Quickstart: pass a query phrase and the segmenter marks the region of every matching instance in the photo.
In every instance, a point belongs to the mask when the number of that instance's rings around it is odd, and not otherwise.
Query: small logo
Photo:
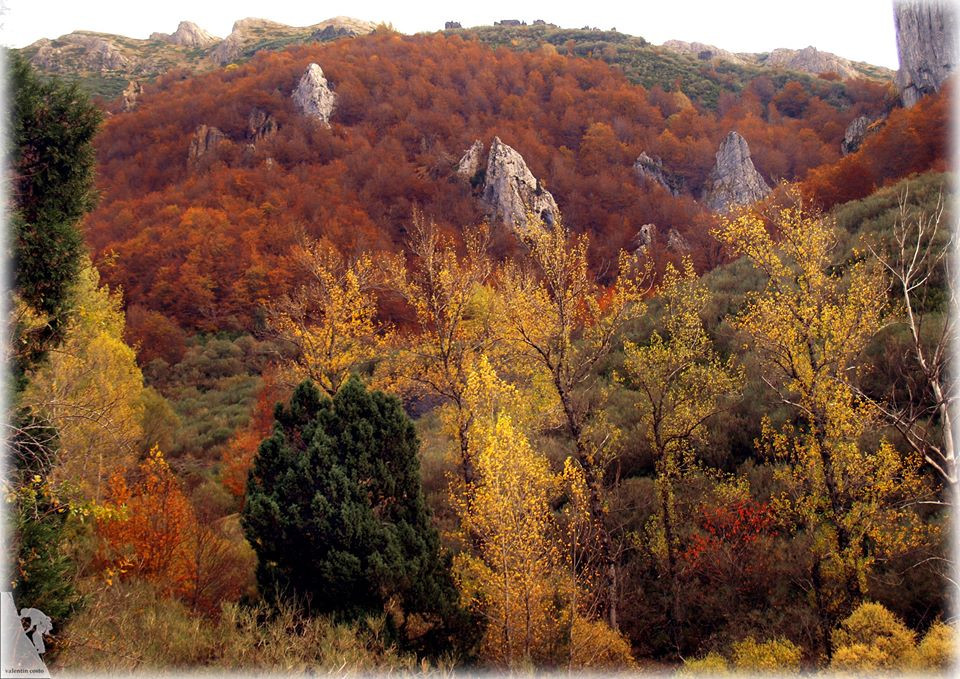
[[[27,607],[21,608],[18,615],[11,592],[0,592],[0,630],[2,638],[0,645],[0,677],[27,677],[31,679],[50,676],[40,654],[45,652],[44,636],[53,632],[53,624],[50,618],[39,609]]]
[[[45,653],[45,646],[43,640],[43,635],[52,633],[53,627],[51,619],[40,610],[33,608],[22,608],[19,615],[21,621],[27,620],[28,625],[24,630],[39,654]]]

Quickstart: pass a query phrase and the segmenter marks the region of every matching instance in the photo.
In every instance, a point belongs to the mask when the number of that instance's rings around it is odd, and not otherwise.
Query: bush
[[[924,670],[945,670],[950,667],[954,658],[955,642],[955,632],[954,628],[937,620],[930,628],[917,648],[915,659],[917,667]]]
[[[836,670],[891,670],[907,667],[913,662],[915,655],[915,634],[892,613],[880,604],[869,602],[862,604],[833,631],[832,638],[834,650],[830,667]]]
[[[634,667],[635,663],[631,651],[630,645],[625,637],[602,621],[593,621],[577,616],[574,620],[572,632],[572,650],[571,665],[576,668],[616,670]]]
[[[693,676],[723,674],[729,674],[730,672],[728,664],[725,658],[715,651],[711,651],[708,655],[702,658],[689,660],[684,660],[683,664],[677,673],[683,676]]]
[[[802,650],[789,640],[780,638],[758,643],[751,636],[732,645],[733,666],[738,670],[756,672],[781,672],[785,670],[799,670],[802,657]]]

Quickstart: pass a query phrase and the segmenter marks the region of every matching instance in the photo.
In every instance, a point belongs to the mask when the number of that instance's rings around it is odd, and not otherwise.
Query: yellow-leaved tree
[[[315,240],[305,237],[292,251],[293,262],[305,273],[306,280],[293,295],[286,295],[268,305],[268,323],[279,338],[293,345],[297,353],[292,362],[282,366],[279,377],[295,385],[307,377],[332,397],[350,374],[378,357],[391,334],[389,329],[377,321],[377,300],[374,292],[381,279],[370,256],[365,253],[351,260],[341,254],[331,242],[325,239]]]
[[[455,571],[465,605],[482,614],[487,623],[480,654],[500,667],[546,666],[566,664],[570,667],[623,667],[632,663],[628,642],[588,612],[582,590],[589,584],[589,575],[577,560],[579,531],[590,522],[586,504],[586,484],[575,463],[569,460],[562,475],[552,474],[547,459],[531,447],[526,431],[537,420],[528,400],[514,387],[502,381],[484,356],[468,374],[464,400],[474,414],[469,430],[476,476],[467,493],[451,498],[460,516],[462,529],[472,535],[475,553],[461,552],[455,559]],[[561,493],[569,496],[562,516],[551,508]]]
[[[490,354],[495,339],[491,319],[491,295],[486,286],[493,267],[488,255],[489,231],[486,226],[464,231],[464,254],[459,256],[452,240],[441,236],[434,223],[426,221],[421,212],[415,212],[408,246],[413,257],[409,270],[400,259],[395,260],[391,276],[394,286],[414,311],[420,332],[412,336],[395,356],[391,367],[408,386],[443,399],[443,416],[459,445],[461,474],[465,485],[474,482],[474,470],[470,452],[469,433],[472,414],[465,401],[467,376],[481,354]]]
[[[20,404],[49,421],[58,431],[58,443],[52,474],[54,485],[63,486],[65,496],[98,502],[104,498],[108,479],[116,471],[122,471],[134,465],[141,437],[145,395],[142,374],[136,363],[135,351],[122,341],[125,322],[120,294],[100,285],[97,269],[86,258],[73,289],[75,309],[66,328],[64,340],[58,348],[50,352],[48,359],[30,374]]]
[[[807,571],[811,599],[819,619],[821,646],[828,655],[831,647],[830,630],[866,594],[868,577],[878,560],[895,557],[921,544],[929,535],[912,502],[927,492],[920,475],[921,458],[916,454],[901,454],[886,440],[870,444],[864,438],[878,429],[877,410],[857,394],[851,383],[863,348],[884,323],[887,311],[887,284],[877,263],[860,258],[840,268],[832,259],[836,238],[830,221],[798,204],[776,209],[771,222],[780,239],[774,240],[760,214],[745,211],[725,220],[716,235],[737,253],[744,255],[767,277],[765,287],[751,297],[736,323],[762,361],[766,382],[794,412],[795,422],[775,430],[768,419],[764,424],[764,448],[779,463],[778,479],[786,489],[775,504],[782,525],[809,542]]]
[[[508,262],[500,273],[504,338],[513,345],[520,366],[525,365],[533,379],[548,381],[556,396],[563,426],[575,445],[575,456],[586,477],[589,494],[589,512],[599,534],[597,557],[604,565],[604,583],[600,590],[610,625],[617,629],[616,554],[611,538],[604,526],[605,490],[603,480],[605,471],[614,456],[616,433],[600,416],[603,391],[594,378],[596,365],[617,346],[624,325],[644,312],[642,281],[646,276],[635,256],[620,252],[617,280],[608,288],[601,287],[588,271],[588,240],[586,236],[573,237],[558,218],[550,225],[528,214],[528,226],[521,236],[529,251],[522,263]]]
[[[709,301],[709,292],[696,275],[689,259],[684,259],[681,271],[668,264],[658,293],[664,304],[664,336],[655,331],[645,345],[625,342],[625,369],[630,383],[639,393],[638,407],[642,425],[654,455],[658,509],[657,522],[653,543],[654,551],[661,560],[670,585],[671,604],[667,613],[674,644],[679,643],[679,627],[682,623],[677,559],[680,548],[674,495],[676,485],[693,462],[697,444],[705,439],[708,420],[738,395],[743,379],[742,371],[731,358],[724,361],[715,352],[700,315]]]

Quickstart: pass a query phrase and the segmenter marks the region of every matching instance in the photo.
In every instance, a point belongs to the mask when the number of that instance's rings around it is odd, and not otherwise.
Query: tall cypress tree
[[[37,328],[14,327],[14,368],[18,389],[23,383],[23,373],[61,339],[71,307],[71,287],[77,275],[84,248],[83,237],[77,223],[93,207],[95,198],[93,187],[95,154],[92,142],[102,117],[100,112],[77,87],[55,79],[41,80],[25,60],[17,54],[7,51],[5,55],[8,63],[10,157],[6,160],[10,171],[13,208],[10,217],[13,252],[13,290],[43,323]]]
[[[297,387],[287,408],[277,405],[273,434],[261,443],[250,474],[242,523],[247,537],[258,556],[257,578],[263,596],[273,600],[295,597],[306,604],[310,613],[331,613],[347,619],[382,610],[389,599],[397,599],[406,613],[418,613],[436,621],[436,628],[448,628],[452,618],[460,616],[447,558],[441,557],[438,534],[432,525],[420,483],[417,434],[397,398],[366,389],[358,379],[352,377],[332,399],[325,398],[309,380]]]

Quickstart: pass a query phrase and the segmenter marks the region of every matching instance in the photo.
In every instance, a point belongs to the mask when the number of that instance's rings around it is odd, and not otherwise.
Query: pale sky
[[[37,0],[0,0],[0,44],[20,48],[42,37],[53,38],[80,29],[144,38],[154,31],[173,33],[180,20],[190,20],[217,36],[226,37],[236,19],[255,16],[299,27],[340,15],[377,22],[388,22],[404,34],[442,29],[446,20],[460,21],[464,27],[492,24],[495,19],[514,18],[529,22],[539,18],[569,29],[587,25],[641,36],[656,44],[672,39],[703,42],[733,51],[764,52],[778,47],[801,48],[808,45],[846,57],[896,69],[898,65],[892,17],[892,0],[713,0],[620,0],[581,0],[577,2],[484,0],[458,4],[450,1],[406,2],[375,0],[329,0],[321,3],[290,0],[166,0],[136,4],[130,0],[51,1]]]

